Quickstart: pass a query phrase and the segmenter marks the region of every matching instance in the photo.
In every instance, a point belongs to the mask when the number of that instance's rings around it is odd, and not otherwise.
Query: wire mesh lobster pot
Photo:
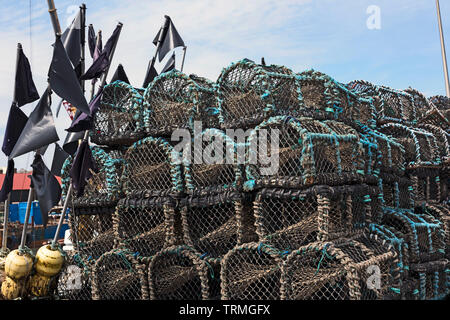
[[[413,88],[409,87],[410,88],[403,90],[407,93],[411,96],[412,96],[415,109],[416,113],[415,122],[418,122],[418,120],[422,119],[426,114],[432,107],[429,100],[424,96],[424,94],[417,90]]]
[[[179,220],[179,213],[174,199],[169,197],[153,197],[149,198],[135,199],[125,198],[119,201],[114,219],[114,231],[116,242],[116,246],[134,253],[138,253],[141,257],[151,257],[162,249],[176,244],[181,241],[181,224]]]
[[[71,204],[71,213],[69,217],[69,223],[71,230],[71,239],[76,251],[85,255],[90,256],[96,259],[113,248],[114,243],[113,224],[112,217],[115,211],[116,204],[123,195],[120,183],[120,177],[124,163],[122,150],[104,149],[97,147],[92,147],[92,154],[98,169],[98,173],[93,173],[86,186],[83,194],[80,198],[73,192]],[[63,200],[66,196],[70,181],[69,173],[72,162],[72,158],[68,158],[64,164],[62,169],[63,175],[62,179],[63,185]]]
[[[65,300],[92,300],[92,292],[91,281],[93,264],[94,260],[83,256],[77,253],[70,253],[65,259],[65,260],[60,273],[57,279],[57,284],[55,292],[58,299]]]
[[[124,192],[128,197],[135,198],[142,198],[150,196],[166,196],[168,195],[178,197],[183,193],[184,188],[183,183],[181,155],[173,149],[169,142],[162,138],[147,137],[134,143],[128,150],[125,155],[126,165],[123,172],[122,179]]]
[[[148,280],[151,300],[220,300],[220,260],[207,258],[188,246],[174,246],[163,250],[154,255],[151,260],[148,271]]]
[[[419,214],[424,213],[433,216],[437,220],[441,222],[445,233],[445,242],[446,258],[450,260],[450,208],[443,204],[432,204],[426,203],[420,207],[416,207],[415,212]]]
[[[356,92],[362,95],[373,98],[377,117],[377,123],[379,124],[389,122],[395,122],[410,123],[416,121],[416,109],[413,96],[404,91],[400,91],[384,86],[375,85],[369,82],[362,80],[358,80],[349,83],[347,86]]]
[[[145,264],[139,261],[132,255],[125,251],[119,250],[113,250],[102,255],[96,262],[93,269],[92,284],[92,294],[93,300],[148,300],[148,286],[146,277]]]
[[[96,144],[101,145],[115,146],[126,145],[130,145],[144,136],[142,118],[142,96],[145,90],[135,88],[124,82],[120,81],[116,81],[105,86],[103,90],[99,108],[93,118],[93,128],[90,133],[91,141]]]
[[[394,267],[398,261],[396,253],[390,248],[386,248],[376,242],[367,239],[363,242],[356,240],[348,240],[344,239],[337,242],[316,242],[300,248],[294,251],[287,257],[282,266],[281,289],[281,298],[287,300],[382,300],[389,291],[389,287],[398,279],[398,267]],[[378,271],[377,277],[371,277],[376,271]]]
[[[412,180],[404,176],[398,176],[394,174],[384,173],[380,173],[379,178],[380,198],[382,202],[382,206],[385,206],[395,208],[401,208],[410,209],[414,208],[415,204],[415,199],[414,184]]]
[[[217,80],[216,93],[219,109],[219,123],[222,129],[235,128],[247,129],[255,126],[271,116],[285,114],[290,114],[294,115],[299,108],[300,87],[293,72],[285,67],[273,65],[269,66],[265,66],[256,64],[252,61],[245,59],[234,63],[224,69]]]
[[[445,96],[434,96],[429,99],[440,112],[442,114],[444,121],[445,119],[444,123],[441,123],[441,125],[447,126],[443,129],[448,130],[448,126],[450,122],[450,98],[449,98]]]
[[[241,189],[243,184],[243,159],[241,165],[238,161],[237,146],[233,140],[222,131],[215,129],[206,129],[201,133],[194,137],[194,147],[191,153],[189,164],[184,164],[184,172],[186,187],[186,193],[189,194],[199,195],[213,193],[218,193],[224,191],[237,191]],[[246,150],[241,150],[243,154]]]
[[[297,120],[291,117],[280,116],[271,118],[258,126],[251,132],[248,141],[248,147],[246,173],[247,180],[245,188],[256,188],[262,186],[296,188],[316,184],[339,185],[350,183],[364,182],[365,177],[364,172],[363,149],[356,131],[343,124],[335,122],[324,123],[308,118],[301,118]],[[261,159],[266,153],[268,159]],[[266,150],[263,145],[266,140]]]
[[[413,291],[417,292],[416,296],[418,300],[442,300],[446,298],[450,292],[449,284],[450,278],[450,269],[449,262],[446,258],[441,260],[433,261],[411,265],[411,274],[413,279],[418,279],[414,282],[416,285]]]
[[[281,265],[283,260],[288,252],[283,252],[264,243],[247,243],[236,247],[229,251],[224,257],[221,262],[221,292],[222,300],[280,300],[281,274]]]
[[[218,128],[217,104],[214,93],[212,82],[194,75],[188,76],[176,70],[173,70],[156,77],[146,90],[143,97],[144,103],[143,120],[146,134],[154,136],[170,136],[174,130],[182,128],[189,129],[193,129],[194,121],[202,121],[204,126]]]
[[[300,110],[298,111],[301,116],[322,120],[328,119],[342,121],[352,126],[357,121],[374,129],[376,125],[376,111],[371,98],[364,97],[353,91],[329,76],[320,72],[313,70],[308,70],[296,75],[300,83],[301,89]]]
[[[400,238],[405,239],[408,245],[410,264],[415,263],[432,261],[442,259],[445,254],[445,231],[442,223],[429,214],[415,214],[412,210],[404,209],[395,209],[384,206],[383,216],[379,224],[387,226],[397,231]]]
[[[184,243],[210,258],[221,258],[230,250],[237,245],[254,238],[255,230],[254,232],[253,218],[249,209],[247,196],[238,192],[223,192],[223,193],[200,197],[191,196],[184,199],[181,205],[181,216],[184,239]]]
[[[305,190],[263,189],[256,194],[254,209],[256,229],[259,239],[279,249],[286,250],[291,250],[315,241],[326,241],[346,237],[354,236],[364,233],[366,228],[370,224],[372,211],[379,210],[376,201],[372,208],[371,197],[375,199],[379,189],[365,185],[350,185],[337,187],[323,186],[315,186]]]

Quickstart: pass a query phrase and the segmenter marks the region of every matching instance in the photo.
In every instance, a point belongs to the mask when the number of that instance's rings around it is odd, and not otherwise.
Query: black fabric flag
[[[80,146],[74,160],[72,167],[70,171],[70,176],[72,180],[73,187],[76,192],[78,197],[82,196],[84,192],[85,187],[92,174],[91,170],[94,172],[98,172],[98,169],[87,141],[83,141]]]
[[[175,69],[175,51],[170,58],[168,60],[165,66],[161,72],[161,74],[168,72]]]
[[[154,59],[153,59],[151,60],[150,60],[145,78],[143,86],[143,88],[146,88],[154,79],[154,78],[158,76],[158,74],[155,68],[154,67]]]
[[[14,99],[17,103],[19,107],[24,105],[35,101],[39,99],[39,95],[35,86],[32,76],[30,64],[21,47],[20,48],[18,54],[18,60],[15,78],[15,95]]]
[[[2,150],[6,156],[10,155],[26,124],[28,120],[28,118],[23,111],[19,108],[13,103],[10,109],[9,115],[5,132],[3,143]]]
[[[90,113],[88,104],[83,94],[80,84],[66,52],[59,36],[57,38],[54,45],[54,50],[52,62],[48,72],[49,82],[52,89],[59,96],[70,103],[78,109],[86,113]]]
[[[81,56],[81,10],[74,19],[71,24],[64,32],[61,36],[61,40],[63,44],[69,58],[75,68],[80,64]]]
[[[61,170],[63,165],[65,161],[69,156],[69,154],[62,149],[57,142],[56,144],[55,142],[55,149],[53,158],[52,163],[51,170],[50,170],[53,175],[57,176],[61,176]]]
[[[122,65],[123,64],[119,64],[110,82],[111,83],[112,83],[119,80],[128,84],[130,84],[129,80]]]
[[[15,172],[14,167],[14,161],[9,159],[8,163],[7,170],[0,193],[0,202],[3,202],[7,200],[8,196],[8,194],[12,191],[13,187],[13,180]]]
[[[39,202],[42,219],[44,226],[46,226],[48,221],[48,214],[51,209],[59,203],[61,196],[61,187],[58,181],[46,166],[43,161],[41,156],[37,154],[32,164],[33,172],[31,176],[31,181],[35,191],[37,198]]]
[[[47,89],[42,96],[39,102],[30,115],[28,120],[9,157],[11,159],[22,155],[32,151],[35,151],[59,140],[56,130],[52,113],[49,104],[49,93]]]
[[[84,133],[80,131],[81,132],[68,132],[65,139],[63,146],[63,150],[69,154],[73,156],[76,152],[78,147],[78,141],[84,137]]]
[[[154,40],[153,39],[153,44],[157,45],[158,40],[161,32],[163,32],[162,36],[161,45],[158,52],[159,58],[159,62],[162,61],[169,51],[177,47],[183,47],[185,46],[184,42],[180,36],[173,23],[169,16],[165,16],[166,20],[166,23],[163,29],[159,31]]]
[[[86,71],[84,75],[81,76],[80,80],[87,80],[94,79],[100,77],[105,70],[106,70],[110,63],[109,59],[112,50],[116,44],[118,40],[120,33],[121,26],[117,26],[112,35],[108,40],[100,55],[96,59],[94,56],[94,61],[90,68]]]
[[[84,113],[80,114],[79,116],[75,118],[71,125],[66,131],[71,132],[78,132],[88,130],[92,128],[92,124],[93,118],[99,107],[103,91],[103,88],[100,88],[97,94],[90,104],[91,115],[87,115]]]
[[[90,24],[88,28],[88,44],[91,57],[93,57],[96,46],[96,36],[94,28],[92,24]]]

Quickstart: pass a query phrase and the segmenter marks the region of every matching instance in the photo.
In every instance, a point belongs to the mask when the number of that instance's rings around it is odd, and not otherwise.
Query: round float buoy
[[[49,290],[51,279],[51,277],[48,277],[37,273],[32,276],[31,277],[29,281],[29,293],[34,296],[39,297],[44,297],[49,294]]]
[[[61,253],[58,249],[52,249],[50,245],[42,246],[38,251],[36,255],[36,264],[35,266],[36,272],[43,276],[51,277],[59,273],[61,269],[64,259]]]
[[[6,300],[13,300],[19,297],[21,297],[24,292],[25,286],[25,279],[17,280],[15,280],[7,276],[3,282],[2,281],[1,292],[3,296]]]
[[[27,253],[22,253],[18,250],[14,250],[9,253],[5,261],[5,272],[7,276],[15,280],[19,280],[28,276],[32,270],[33,264],[33,260],[31,256]]]

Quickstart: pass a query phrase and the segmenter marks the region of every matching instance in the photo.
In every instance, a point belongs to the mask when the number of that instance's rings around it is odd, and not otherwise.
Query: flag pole
[[[26,240],[26,233],[27,229],[28,221],[30,217],[31,205],[32,200],[33,202],[34,194],[34,188],[32,187],[30,187],[28,197],[26,211],[23,229],[22,232],[21,241],[18,250],[20,251],[18,252],[23,252]],[[37,151],[35,156],[38,155]]]
[[[179,71],[183,72],[183,69],[185,60],[186,50],[187,46],[184,46],[183,49],[183,57],[181,66],[181,70]]]
[[[81,31],[80,29],[81,35],[81,56],[80,60],[81,66],[81,75],[84,74],[85,70],[85,42],[86,44],[85,38],[86,18],[86,6],[84,3],[80,6],[81,24]],[[81,80],[81,85],[83,93],[84,95],[85,91],[85,80]]]
[[[448,70],[446,52],[445,45],[444,36],[441,17],[440,7],[439,0],[436,0],[436,4],[438,19],[438,23],[440,35],[441,50],[442,56],[444,73],[446,90],[446,94],[450,99],[450,84]]]
[[[73,188],[72,180],[69,186],[63,206],[63,208],[57,227],[54,237],[52,241],[51,246],[53,249],[56,248],[56,244],[58,240],[63,221],[67,211],[69,202],[72,194]],[[101,89],[105,85],[107,76],[108,75],[117,44],[117,40],[112,47],[109,59],[110,62],[103,75],[100,87]],[[86,130],[84,133],[83,141],[87,141],[89,136],[89,130]],[[121,29],[123,25],[120,21],[118,25],[120,27],[119,32],[118,39],[120,36]],[[77,149],[78,150],[80,145],[79,145]]]

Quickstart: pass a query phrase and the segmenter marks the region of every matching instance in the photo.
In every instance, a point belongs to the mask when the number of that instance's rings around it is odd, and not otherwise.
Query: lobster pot
[[[398,262],[396,254],[393,250],[384,247],[376,242],[367,240],[363,242],[358,240],[343,240],[338,242],[316,242],[300,248],[294,251],[287,257],[282,266],[281,286],[281,298],[285,300],[382,300],[389,291],[391,284],[395,282],[397,271],[391,269]],[[370,276],[377,273],[380,277]]]
[[[251,223],[252,219],[250,215],[251,212],[243,209],[246,201],[243,194],[236,192],[223,192],[225,193],[201,197],[189,197],[183,200],[181,208],[181,214],[184,239],[184,243],[194,248],[199,252],[210,258],[221,258],[230,250],[237,245],[249,238],[254,234],[254,227]]]
[[[216,83],[216,96],[219,108],[219,122],[222,129],[235,128],[247,129],[253,127],[268,118],[275,115],[284,115],[289,114],[295,116],[299,106],[301,93],[299,84],[293,72],[285,67],[273,65],[269,66],[264,66],[256,64],[252,61],[245,59],[232,64],[223,70]]]
[[[347,86],[356,92],[362,95],[373,98],[377,117],[377,123],[396,122],[408,123],[416,121],[416,111],[413,96],[406,92],[393,89],[388,87],[375,85],[366,81],[359,80],[349,83]]]
[[[216,100],[214,94],[213,83],[203,78],[195,76],[188,76],[178,71],[173,70],[156,77],[146,90],[143,97],[143,120],[146,134],[154,136],[171,136],[173,131],[182,128],[193,128],[194,120],[202,121],[205,126],[217,128],[218,124]]]
[[[430,100],[440,112],[443,117],[445,123],[441,123],[442,126],[446,126],[442,128],[448,131],[448,128],[450,120],[450,98],[449,98],[445,96],[435,96],[430,98]]]
[[[314,70],[308,70],[296,75],[300,83],[301,89],[300,109],[297,112],[304,117],[310,117],[319,120],[325,120],[325,119],[342,121],[354,126],[356,121],[375,129],[376,123],[376,111],[371,98],[368,99],[349,89],[344,85],[327,75]]]
[[[430,102],[422,93],[417,90],[410,87],[409,89],[403,90],[410,95],[411,96],[412,96],[415,109],[416,113],[416,117],[414,120],[417,122],[421,120],[425,115],[432,107]]]
[[[126,83],[121,81],[116,81],[105,86],[102,93],[100,104],[98,110],[93,117],[93,128],[90,133],[91,141],[96,144],[101,145],[113,146],[130,145],[137,140],[142,138],[144,134],[143,130],[142,115],[142,99],[143,89],[137,89]]]
[[[427,214],[415,214],[412,210],[404,209],[396,209],[385,207],[383,210],[383,215],[380,224],[387,226],[397,231],[401,238],[405,239],[408,245],[410,263],[414,263],[431,261],[443,258],[445,254],[445,233],[443,224],[432,216]]]
[[[247,243],[236,247],[229,251],[224,257],[221,262],[221,294],[222,300],[280,300],[281,274],[281,263],[288,252],[282,252],[264,243]]]
[[[339,186],[338,187],[318,186],[303,190],[263,189],[257,193],[254,205],[255,222],[259,239],[279,249],[286,250],[291,250],[319,240],[326,241],[343,237],[347,237],[363,233],[371,219],[372,208],[370,193],[375,194],[376,190],[370,191],[371,187],[364,185]]]
[[[450,164],[450,133],[447,132],[440,127],[430,124],[418,124],[417,127],[434,135],[436,139],[438,150],[438,155],[444,165],[449,166]]]
[[[414,291],[418,292],[417,296],[419,300],[442,300],[446,298],[450,292],[448,284],[450,280],[450,268],[448,260],[444,259],[441,260],[411,265],[411,274],[413,279],[417,279]]]
[[[424,206],[416,208],[416,213],[425,213],[433,216],[434,218],[442,223],[445,234],[445,243],[446,257],[450,259],[450,209],[448,206],[440,204],[424,204]]]
[[[417,206],[425,202],[432,203],[436,203],[440,202],[445,194],[443,194],[441,189],[443,186],[441,182],[440,170],[433,168],[421,168],[413,170],[410,174],[412,183],[413,181],[415,200],[415,205]]]
[[[223,132],[216,129],[207,129],[194,138],[194,148],[192,148],[190,165],[184,165],[184,173],[186,185],[186,193],[195,195],[199,195],[213,193],[219,193],[227,190],[232,191],[240,190],[243,184],[243,166],[237,162],[237,147],[234,141]],[[241,148],[241,152],[245,154],[245,149]]]
[[[249,134],[246,173],[247,178],[246,187],[278,187],[295,188],[315,184],[340,185],[348,183],[362,182],[365,178],[364,173],[363,149],[358,135],[355,130],[343,124],[335,122],[326,123],[307,118],[301,118],[297,120],[291,117],[284,117],[280,116],[271,118],[258,126]]]
[[[170,144],[163,138],[158,138],[148,137],[133,144],[128,150],[125,155],[126,165],[123,172],[122,179],[124,192],[128,197],[139,198],[150,196],[161,196],[168,195],[179,196],[183,191],[183,186],[182,169],[181,165],[182,161],[180,153],[176,152]]]
[[[114,250],[104,254],[97,260],[93,269],[92,286],[92,294],[93,300],[143,300],[148,299],[148,292],[143,289],[148,289],[145,270],[145,265],[141,263],[131,255],[124,251]]]
[[[64,300],[92,300],[91,287],[91,281],[93,264],[93,260],[78,254],[70,254],[65,258],[65,262],[57,279],[57,284],[55,292],[59,299]]]
[[[175,202],[172,198],[164,197],[151,197],[153,198],[135,199],[126,198],[119,201],[114,219],[114,224],[115,238],[119,247],[133,252],[137,252],[144,257],[151,257],[163,248],[174,245],[181,240],[181,229],[179,221],[176,224],[175,219],[179,218],[176,209]]]
[[[412,180],[406,177],[401,177],[394,174],[380,173],[379,178],[380,197],[382,201],[382,205],[387,207],[411,209],[414,208],[415,201],[414,194],[414,185]]]
[[[151,300],[220,300],[220,260],[206,258],[192,248],[185,246],[175,246],[163,250],[154,255],[151,260],[148,271],[148,280]]]

